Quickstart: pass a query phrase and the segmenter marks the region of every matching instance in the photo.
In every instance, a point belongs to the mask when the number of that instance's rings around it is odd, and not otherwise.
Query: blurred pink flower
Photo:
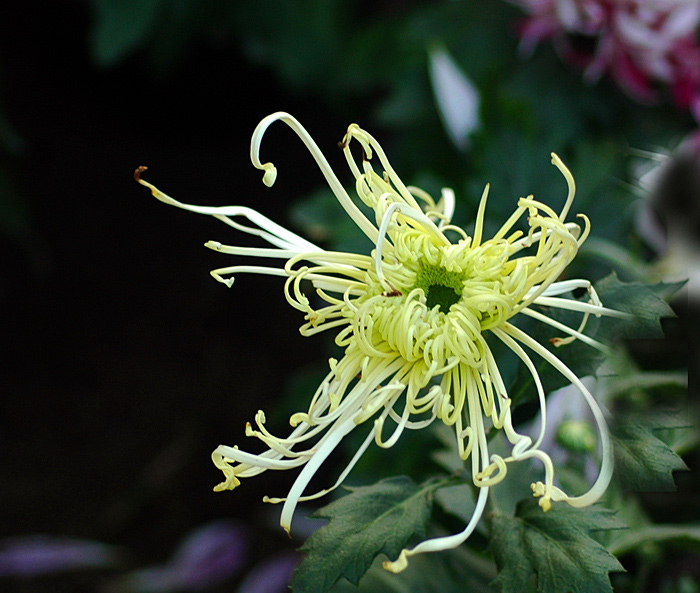
[[[528,55],[543,40],[552,39],[557,50],[565,59],[582,67],[587,80],[594,82],[606,73],[610,74],[622,89],[640,102],[651,103],[660,100],[659,87],[667,87],[675,104],[686,110],[700,101],[700,46],[698,42],[698,28],[700,24],[700,0],[510,0],[530,14],[520,26],[521,50]],[[576,37],[591,44],[575,43]]]

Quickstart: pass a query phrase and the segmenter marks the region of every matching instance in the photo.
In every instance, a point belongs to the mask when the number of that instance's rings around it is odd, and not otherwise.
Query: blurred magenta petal
[[[245,561],[247,544],[245,529],[232,521],[218,521],[199,528],[188,535],[180,544],[169,562],[165,565],[149,567],[130,573],[123,584],[123,589],[139,593],[154,593],[184,591],[200,591],[213,587],[230,579],[239,572]]]
[[[547,15],[536,16],[526,20],[519,27],[520,40],[519,51],[526,56],[531,56],[536,46],[542,41],[554,37],[556,33],[560,31],[561,27],[557,20],[553,16]]]
[[[657,2],[646,0],[628,0],[624,2],[611,2],[607,0],[510,0],[522,7],[529,15],[520,27],[521,49],[527,55],[541,39],[552,37],[555,42],[555,47],[565,59],[584,68],[587,81],[595,81],[605,73],[609,73],[626,93],[642,103],[656,102],[660,96],[655,90],[656,85],[667,86],[678,108],[687,109],[693,96],[700,93],[700,50],[696,32],[700,24],[700,3],[696,0],[665,0]],[[583,55],[568,41],[571,35],[588,37],[592,48]]]
[[[238,588],[237,593],[287,593],[289,590],[289,585],[294,571],[300,559],[298,554],[291,552],[282,552],[271,557],[256,565],[250,572]]]
[[[619,53],[613,61],[610,67],[613,77],[619,86],[629,94],[641,102],[651,104],[657,99],[657,95],[652,86],[649,77],[636,66],[629,56],[623,53]]]
[[[667,35],[674,38],[678,38],[687,36],[691,36],[695,33],[700,21],[700,2],[690,1],[680,5],[668,16],[663,28]]]
[[[0,577],[25,577],[52,574],[68,571],[110,567],[115,564],[117,555],[114,547],[91,541],[45,535],[27,535],[0,540]]]
[[[700,124],[700,92],[691,97],[690,102],[690,109],[698,124]]]

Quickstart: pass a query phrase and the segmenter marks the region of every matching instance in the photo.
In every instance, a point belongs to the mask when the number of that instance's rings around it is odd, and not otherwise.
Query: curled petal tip
[[[549,511],[552,507],[551,502],[551,494],[547,494],[545,485],[541,482],[537,482],[530,485],[533,492],[533,496],[539,498],[538,504],[542,509],[545,512]]]
[[[403,550],[397,560],[392,562],[387,560],[383,562],[383,568],[388,571],[397,574],[401,572],[407,568],[408,564],[406,550]]]
[[[232,490],[239,486],[240,482],[233,474],[232,468],[230,469],[230,473],[222,468],[218,468],[224,472],[226,479],[222,482],[213,487],[213,492],[221,492],[227,490]]]
[[[272,187],[276,180],[277,172],[276,167],[271,163],[265,163],[263,166],[264,171],[263,178],[263,183],[268,187]]]
[[[240,480],[236,477],[234,469],[230,464],[230,460],[219,452],[219,447],[211,455],[214,465],[223,472],[225,480],[212,488],[216,492],[220,492],[224,490],[232,490],[240,485]]]
[[[140,177],[141,173],[142,173],[148,169],[148,167],[144,166],[138,166],[134,172],[134,178],[137,182],[142,183],[142,181]]]
[[[207,241],[204,245],[204,246],[213,250],[219,251],[223,245],[219,242],[215,241]]]
[[[300,423],[308,420],[308,414],[299,412],[292,415],[289,420],[290,426],[295,427],[299,425]]]
[[[225,278],[220,275],[219,275],[217,271],[213,271],[209,273],[218,281],[224,284],[229,288],[231,288],[234,282],[234,277],[226,278]]]

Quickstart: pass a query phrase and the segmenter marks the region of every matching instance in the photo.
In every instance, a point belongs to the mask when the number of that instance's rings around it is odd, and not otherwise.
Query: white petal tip
[[[406,569],[408,565],[406,550],[403,550],[399,557],[396,561],[383,561],[383,567],[384,569],[395,574],[399,573]]]
[[[224,284],[229,288],[231,288],[235,280],[235,277],[225,278],[221,276],[217,273],[215,272],[211,272],[212,277],[219,282]]]
[[[272,187],[276,181],[277,171],[272,163],[266,163],[263,167],[265,170],[263,177],[263,183],[268,187]]]

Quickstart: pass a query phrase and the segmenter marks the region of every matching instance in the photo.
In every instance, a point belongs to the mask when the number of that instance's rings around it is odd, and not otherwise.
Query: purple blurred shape
[[[92,541],[46,535],[24,535],[0,540],[0,577],[26,577],[50,574],[74,570],[111,567],[115,564],[117,555],[114,547]]]
[[[228,579],[236,573],[242,566],[245,558],[246,546],[245,529],[230,521],[219,521],[200,528],[185,538],[174,555],[170,563],[173,569],[180,574],[182,583],[190,590],[204,589],[215,583]]]
[[[169,562],[165,565],[150,567],[133,572],[127,578],[124,584],[124,589],[140,593],[155,593],[181,591],[201,591],[228,580],[238,572],[244,563],[246,550],[246,534],[245,529],[232,521],[218,521],[201,527],[192,532],[182,541]]]
[[[287,593],[289,585],[294,571],[300,560],[300,555],[292,552],[281,552],[257,564],[250,572],[238,588],[237,593]]]

